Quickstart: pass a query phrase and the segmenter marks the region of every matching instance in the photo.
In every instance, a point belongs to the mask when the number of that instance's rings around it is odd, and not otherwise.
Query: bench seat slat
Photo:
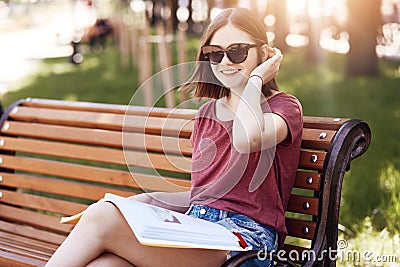
[[[105,193],[111,193],[123,196],[131,196],[137,193],[137,192],[97,185],[86,183],[49,178],[18,174],[5,173],[0,172],[0,174],[3,178],[3,182],[1,184],[4,186],[19,188],[28,190],[32,190],[45,193],[56,194],[62,196],[67,196],[95,201],[103,197]]]
[[[28,248],[32,251],[40,251],[40,253],[42,253],[46,255],[51,255],[58,247],[57,245],[51,244],[44,242],[35,240],[31,238],[24,237],[0,231],[0,240],[3,241],[7,241],[7,243],[12,243],[16,247],[23,245],[24,247]]]
[[[4,251],[0,249],[0,266],[26,267],[33,266],[40,267],[45,266],[46,262],[41,260],[34,259],[24,256]]]
[[[2,240],[2,238],[0,238],[0,249],[3,250],[16,254],[22,255],[28,257],[39,260],[41,260],[45,261],[49,259],[51,255],[51,253],[47,253],[43,252],[40,250],[35,250],[26,246],[24,248],[23,244],[14,244],[15,242],[8,240]]]
[[[123,144],[125,148],[142,150],[145,149],[152,152],[162,152],[187,155],[185,156],[191,155],[192,149],[189,139],[164,136],[162,137],[155,135],[145,135],[138,133],[124,133],[122,136],[121,132],[72,127],[68,126],[55,126],[43,124],[31,123],[12,121],[7,121],[2,131],[8,135],[27,137],[57,141],[72,142],[85,144],[121,148]],[[68,135],[62,134],[67,131]],[[142,145],[146,143],[146,147]],[[122,137],[124,140],[122,143]]]
[[[66,236],[38,229],[23,225],[19,225],[14,223],[7,222],[0,220],[0,231],[14,235],[28,238],[34,240],[41,241],[50,245],[48,246],[54,245],[58,246],[65,240]]]
[[[35,195],[12,191],[6,190],[1,190],[2,194],[1,202],[18,206],[23,207],[46,211],[65,215],[70,214],[78,213],[85,209],[88,206],[86,205],[73,202],[56,199]],[[64,188],[65,191],[69,189]]]
[[[23,171],[57,176],[107,184],[114,185],[125,186],[139,189],[144,188],[151,190],[172,191],[187,191],[191,181],[172,178],[168,178],[151,175],[135,173],[131,174],[129,171],[115,170],[99,167],[87,166],[71,163],[59,162],[48,160],[16,156],[1,155],[2,161],[1,167]]]
[[[0,204],[0,217],[7,220],[11,220],[14,222],[20,223],[40,228],[40,229],[52,231],[56,233],[63,234],[68,234],[73,226],[61,224],[59,222],[59,218],[49,215],[38,213],[34,211],[21,209],[16,207],[13,207],[2,204]]]

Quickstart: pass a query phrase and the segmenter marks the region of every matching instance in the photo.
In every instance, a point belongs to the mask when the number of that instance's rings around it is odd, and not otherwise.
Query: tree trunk
[[[377,30],[381,20],[380,5],[381,7],[381,0],[347,0],[348,4],[348,20],[347,28],[349,36],[350,49],[347,60],[347,74],[351,76],[356,75],[374,75],[378,73],[378,61],[376,53],[377,35]]]
[[[282,52],[286,51],[288,47],[286,43],[286,38],[289,32],[289,27],[287,18],[286,1],[280,0],[276,0],[271,3],[272,5],[272,12],[276,19],[275,28],[275,35],[274,46],[278,47]]]
[[[322,19],[320,13],[316,14],[310,14],[310,11],[308,15],[307,14],[308,34],[307,32],[309,42],[306,48],[306,60],[310,63],[314,64],[318,64],[322,62],[323,58],[323,52],[321,47],[319,43],[321,31],[321,23]],[[307,10],[311,9],[310,8],[310,1],[307,1]]]

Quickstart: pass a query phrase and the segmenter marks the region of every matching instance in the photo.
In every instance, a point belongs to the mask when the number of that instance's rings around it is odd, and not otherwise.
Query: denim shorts
[[[278,240],[276,231],[271,227],[257,222],[247,216],[237,213],[229,212],[217,209],[202,205],[192,204],[186,214],[195,217],[219,224],[231,231],[240,234],[246,242],[248,246],[248,250],[276,250],[278,245]],[[256,258],[248,261],[240,266],[243,267],[252,266],[257,267],[272,266],[271,261],[268,259],[260,260]],[[236,251],[232,251],[227,257],[231,257],[239,253]]]

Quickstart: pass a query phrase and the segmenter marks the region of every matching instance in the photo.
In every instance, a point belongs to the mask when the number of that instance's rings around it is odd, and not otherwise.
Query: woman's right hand
[[[264,84],[268,83],[270,81],[277,76],[281,62],[283,58],[283,56],[281,52],[278,48],[272,48],[268,47],[268,52],[267,50],[268,55],[268,59],[255,68],[251,73],[250,76],[258,76],[262,78]]]
[[[150,195],[150,193],[140,193],[142,194],[138,194],[133,196],[127,197],[130,199],[136,200],[136,201],[144,203],[151,204],[153,200],[153,199]]]
[[[180,212],[185,212],[190,205],[190,191],[186,191],[184,192],[158,192],[144,193],[132,196],[128,198],[141,202],[160,207]]]

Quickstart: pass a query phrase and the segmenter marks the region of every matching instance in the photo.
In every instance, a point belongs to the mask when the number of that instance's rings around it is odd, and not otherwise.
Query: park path
[[[44,28],[35,28],[10,32],[0,33],[0,95],[1,95],[12,89],[25,78],[35,71],[40,61],[45,58],[56,57],[63,57],[67,56],[71,53],[71,49],[69,45],[58,44],[55,40],[51,40],[51,33]]]
[[[35,7],[30,10],[26,16],[30,16],[31,20],[31,24],[23,24],[19,21],[10,17],[6,19],[0,19],[0,97],[7,92],[11,90],[15,90],[27,77],[35,72],[39,66],[40,61],[46,58],[63,57],[67,57],[72,53],[72,49],[69,44],[73,29],[71,12],[72,8],[68,6],[69,1],[57,0],[57,4]]]

